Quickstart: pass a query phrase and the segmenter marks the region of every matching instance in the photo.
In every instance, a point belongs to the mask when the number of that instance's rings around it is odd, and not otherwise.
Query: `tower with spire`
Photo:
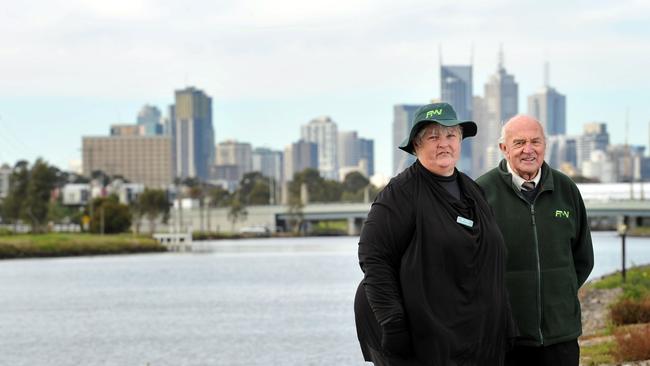
[[[472,161],[474,174],[479,175],[494,167],[502,159],[498,146],[498,140],[503,123],[518,113],[518,86],[513,75],[507,73],[505,67],[503,47],[499,47],[497,70],[484,86],[484,98],[474,98],[474,119],[479,121],[479,132],[474,140],[474,152]]]
[[[566,97],[558,92],[549,85],[549,63],[545,61],[543,74],[544,84],[535,94],[528,96],[528,114],[534,117],[541,122],[545,129],[546,135],[562,135],[566,133]]]

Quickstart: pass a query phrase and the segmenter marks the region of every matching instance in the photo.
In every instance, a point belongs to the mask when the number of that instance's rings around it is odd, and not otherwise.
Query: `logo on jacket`
[[[555,217],[560,217],[560,218],[564,217],[569,218],[569,211],[557,210],[555,212]]]

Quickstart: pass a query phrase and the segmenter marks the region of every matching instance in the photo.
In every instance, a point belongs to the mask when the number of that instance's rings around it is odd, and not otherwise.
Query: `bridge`
[[[286,231],[291,230],[297,225],[303,225],[303,229],[309,231],[312,226],[318,222],[335,221],[347,221],[347,233],[351,235],[358,235],[370,208],[371,203],[310,203],[297,210],[292,210],[286,205],[258,206],[248,206],[246,218],[233,223],[228,219],[228,208],[208,209],[201,211],[197,208],[186,209],[180,214],[174,208],[171,212],[170,229],[197,231],[226,231],[237,232],[244,227],[257,226],[267,228],[271,231]],[[650,217],[650,200],[599,200],[585,200],[587,213],[594,226],[603,225],[611,227],[626,220],[628,225],[633,227],[646,218]],[[182,214],[183,222],[179,224],[179,218]]]

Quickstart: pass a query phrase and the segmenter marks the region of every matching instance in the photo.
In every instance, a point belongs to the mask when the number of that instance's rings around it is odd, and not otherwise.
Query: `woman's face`
[[[444,176],[448,176],[452,175],[456,164],[460,156],[461,131],[459,126],[450,127],[442,126],[438,124],[433,124],[426,127],[423,136],[415,141],[415,154],[422,165],[430,171],[438,175]]]

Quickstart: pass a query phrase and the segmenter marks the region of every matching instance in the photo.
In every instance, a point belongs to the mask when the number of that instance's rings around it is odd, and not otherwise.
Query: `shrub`
[[[613,323],[619,325],[642,323],[646,323],[650,322],[650,297],[647,297],[642,300],[627,299],[623,299],[612,306],[610,310],[610,316]]]
[[[618,361],[634,361],[650,359],[650,324],[643,324],[637,326],[620,328],[615,332],[615,336],[617,347],[615,354]]]

